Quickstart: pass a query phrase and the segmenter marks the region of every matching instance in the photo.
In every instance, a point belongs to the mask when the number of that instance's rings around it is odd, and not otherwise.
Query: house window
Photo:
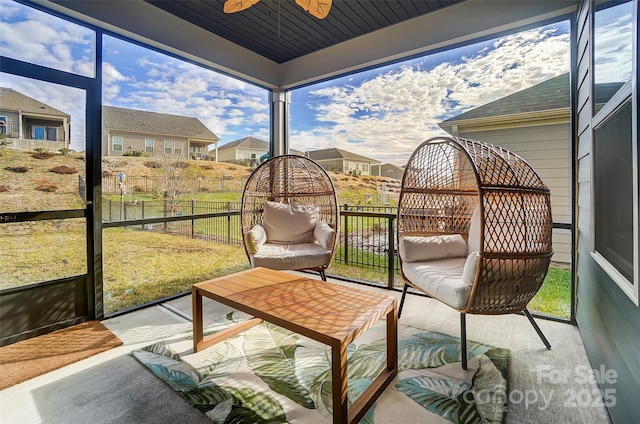
[[[149,153],[153,153],[154,147],[154,140],[152,139],[145,139],[145,152]]]
[[[45,128],[46,127],[34,125],[36,126],[33,126],[33,139],[38,140],[45,140]]]
[[[619,193],[633,193],[632,127],[632,105],[630,100],[625,105],[610,116],[594,130],[594,155],[595,159],[593,180],[596,201],[594,205],[595,225],[595,250],[607,261],[628,281],[633,285],[633,233],[633,196],[621,195]]]
[[[172,154],[173,150],[173,145],[172,141],[164,141],[164,153],[167,154]]]
[[[368,164],[364,164],[362,165],[362,169],[364,172],[368,172],[369,170],[369,166]]]
[[[637,111],[634,104],[634,76],[637,71],[634,67],[633,52],[637,47],[637,40],[634,36],[633,1],[596,1],[594,10],[593,49],[593,91],[592,106],[594,115],[592,120],[593,142],[592,208],[593,212],[592,247],[592,257],[620,288],[637,304],[639,300],[638,283],[638,188]],[[610,36],[616,29],[616,37]]]
[[[46,139],[49,141],[57,141],[57,129],[53,127],[47,127],[46,130]]]
[[[182,153],[182,142],[180,141],[175,141],[174,144],[174,154],[177,155],[181,155]]]
[[[122,151],[123,149],[123,137],[118,137],[114,136],[113,138],[112,136],[112,150],[115,151]]]
[[[0,116],[0,133],[3,134],[7,134],[6,126],[7,118],[6,116]]]

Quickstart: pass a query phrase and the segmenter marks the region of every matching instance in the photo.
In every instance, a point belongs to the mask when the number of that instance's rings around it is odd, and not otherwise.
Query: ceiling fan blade
[[[233,13],[241,11],[247,9],[257,3],[260,0],[228,0],[224,3],[224,7],[223,9],[224,13]]]
[[[330,10],[332,4],[332,0],[296,0],[296,3],[300,6],[306,11],[307,11],[313,16],[319,19],[324,19],[328,14]]]

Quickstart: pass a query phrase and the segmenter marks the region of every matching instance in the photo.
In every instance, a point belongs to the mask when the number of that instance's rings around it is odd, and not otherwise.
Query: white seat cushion
[[[331,249],[327,249],[316,243],[305,243],[291,244],[271,243],[267,242],[261,246],[257,252],[252,256],[252,265],[255,267],[264,267],[279,270],[292,270],[324,267],[329,264],[331,253]]]
[[[405,277],[415,285],[419,287],[435,298],[457,309],[463,309],[467,304],[471,293],[472,283],[465,282],[462,277],[466,261],[466,258],[452,258],[436,260],[425,262],[402,262],[402,269]]]

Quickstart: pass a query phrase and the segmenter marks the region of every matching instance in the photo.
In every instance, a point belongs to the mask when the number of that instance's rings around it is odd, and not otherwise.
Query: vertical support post
[[[343,227],[344,235],[344,250],[343,248],[344,254],[344,263],[348,265],[348,236],[349,232],[348,225],[348,217],[345,213],[344,218],[344,223]]]
[[[191,222],[191,238],[195,238],[195,219],[192,217]],[[191,215],[193,216],[194,215],[195,205],[195,199],[191,199]]]
[[[272,157],[287,154],[289,148],[288,143],[288,123],[289,115],[290,93],[284,89],[280,88],[276,88],[271,91],[271,135],[270,156]]]
[[[393,289],[395,281],[395,250],[394,221],[394,217],[390,216],[388,219],[388,228],[387,239],[388,251],[388,289]]]
[[[164,210],[163,214],[166,219],[167,215],[167,202],[166,195],[163,201],[164,209]],[[167,223],[168,222],[164,221],[164,231],[166,234],[167,230]]]
[[[145,217],[145,201],[143,200],[141,200],[141,219],[144,219]],[[141,224],[141,229],[144,230],[145,224]]]

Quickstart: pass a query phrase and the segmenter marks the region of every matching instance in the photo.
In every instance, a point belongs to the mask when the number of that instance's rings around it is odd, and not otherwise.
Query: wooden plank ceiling
[[[292,0],[262,0],[248,9],[232,14],[226,14],[222,11],[225,0],[145,0],[150,4],[269,59],[277,63],[282,63],[363,35],[440,9],[465,0],[334,0],[329,13],[325,19],[317,19],[305,11]]]

